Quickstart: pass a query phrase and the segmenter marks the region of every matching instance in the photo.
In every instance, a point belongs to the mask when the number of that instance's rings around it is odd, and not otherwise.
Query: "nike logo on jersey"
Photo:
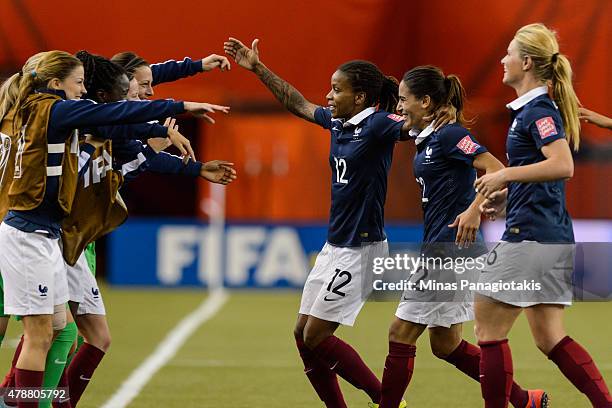
[[[66,364],[66,361],[62,361],[56,358],[54,361],[55,364],[62,365]]]
[[[342,297],[336,298],[329,298],[327,297],[331,295],[327,295],[324,297],[324,301],[336,301],[342,299]]]
[[[92,378],[87,378],[82,375],[80,375],[79,379],[83,381],[90,381],[91,379]]]

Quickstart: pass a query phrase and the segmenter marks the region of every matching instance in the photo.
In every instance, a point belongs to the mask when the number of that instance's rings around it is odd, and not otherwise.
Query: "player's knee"
[[[478,342],[479,341],[486,341],[488,340],[488,336],[487,331],[484,326],[475,322],[474,325],[474,334]]]
[[[304,343],[308,348],[312,350],[318,346],[321,342],[331,335],[330,333],[324,332],[319,331],[306,328],[303,334],[303,339]]]
[[[444,359],[450,355],[454,351],[455,347],[454,343],[448,339],[442,339],[434,336],[430,336],[430,345],[433,355],[440,359]]]
[[[406,329],[403,324],[403,322],[398,319],[395,319],[390,326],[388,334],[389,342],[402,343],[407,343],[411,340]]]
[[[28,348],[35,349],[41,351],[47,352],[51,346],[53,339],[53,330],[51,325],[29,325],[24,334],[24,343],[28,343]]]
[[[534,336],[534,342],[537,347],[543,354],[548,355],[555,346],[564,336],[560,335],[556,336],[549,333],[541,333],[541,334]]]

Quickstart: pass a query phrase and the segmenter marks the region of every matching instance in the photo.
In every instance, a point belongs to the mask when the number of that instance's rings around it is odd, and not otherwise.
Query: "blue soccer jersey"
[[[331,131],[331,141],[329,161],[332,172],[331,206],[328,233],[328,242],[333,245],[347,247],[359,246],[365,242],[374,242],[386,239],[384,228],[384,207],[387,189],[387,177],[391,165],[394,146],[399,139],[404,121],[400,116],[377,110],[372,107],[364,110],[347,121],[332,118],[329,109],[320,107],[315,112],[315,122]]]
[[[565,181],[558,180],[549,182],[533,183],[509,183],[506,222],[506,229],[502,239],[511,242],[519,242],[525,240],[541,242],[574,242],[573,227],[565,202]],[[509,166],[520,166],[542,162],[546,158],[541,151],[542,147],[556,140],[565,138],[563,123],[558,109],[547,93],[547,87],[540,87],[530,91],[508,105],[512,116],[512,124],[509,130],[506,144]]]
[[[448,227],[460,213],[466,210],[475,198],[475,191],[473,185],[476,178],[476,170],[472,167],[474,157],[487,151],[486,147],[481,146],[468,130],[457,124],[452,124],[445,126],[435,133],[430,125],[417,136],[417,150],[413,164],[416,181],[420,185],[422,194],[422,206],[424,213],[424,236],[423,241],[427,243],[440,242],[454,242],[456,237],[457,229]]]

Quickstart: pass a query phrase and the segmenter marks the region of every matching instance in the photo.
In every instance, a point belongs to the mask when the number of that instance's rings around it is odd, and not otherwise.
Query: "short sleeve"
[[[314,115],[315,123],[316,123],[326,129],[331,129],[332,127],[332,116],[330,110],[327,108],[319,107],[315,110]]]
[[[556,140],[565,138],[565,134],[562,121],[557,111],[551,108],[541,107],[535,107],[526,112],[523,121],[526,132],[531,136],[538,149],[540,149],[545,145],[550,143]]]
[[[445,126],[440,132],[439,140],[442,148],[443,153],[447,158],[461,161],[466,163],[472,165],[474,158],[478,155],[487,152],[486,148],[478,143],[478,142],[468,130],[460,126]]]
[[[402,116],[382,111],[376,113],[371,125],[373,134],[380,140],[385,140],[395,142],[400,139],[402,128],[405,122]]]

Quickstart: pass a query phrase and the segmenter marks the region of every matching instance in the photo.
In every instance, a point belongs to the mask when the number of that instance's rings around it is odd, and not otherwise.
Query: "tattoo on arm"
[[[318,106],[306,100],[302,94],[298,90],[278,76],[262,64],[260,64],[256,67],[255,72],[259,78],[268,88],[273,94],[289,111],[297,116],[314,123],[314,112]]]

